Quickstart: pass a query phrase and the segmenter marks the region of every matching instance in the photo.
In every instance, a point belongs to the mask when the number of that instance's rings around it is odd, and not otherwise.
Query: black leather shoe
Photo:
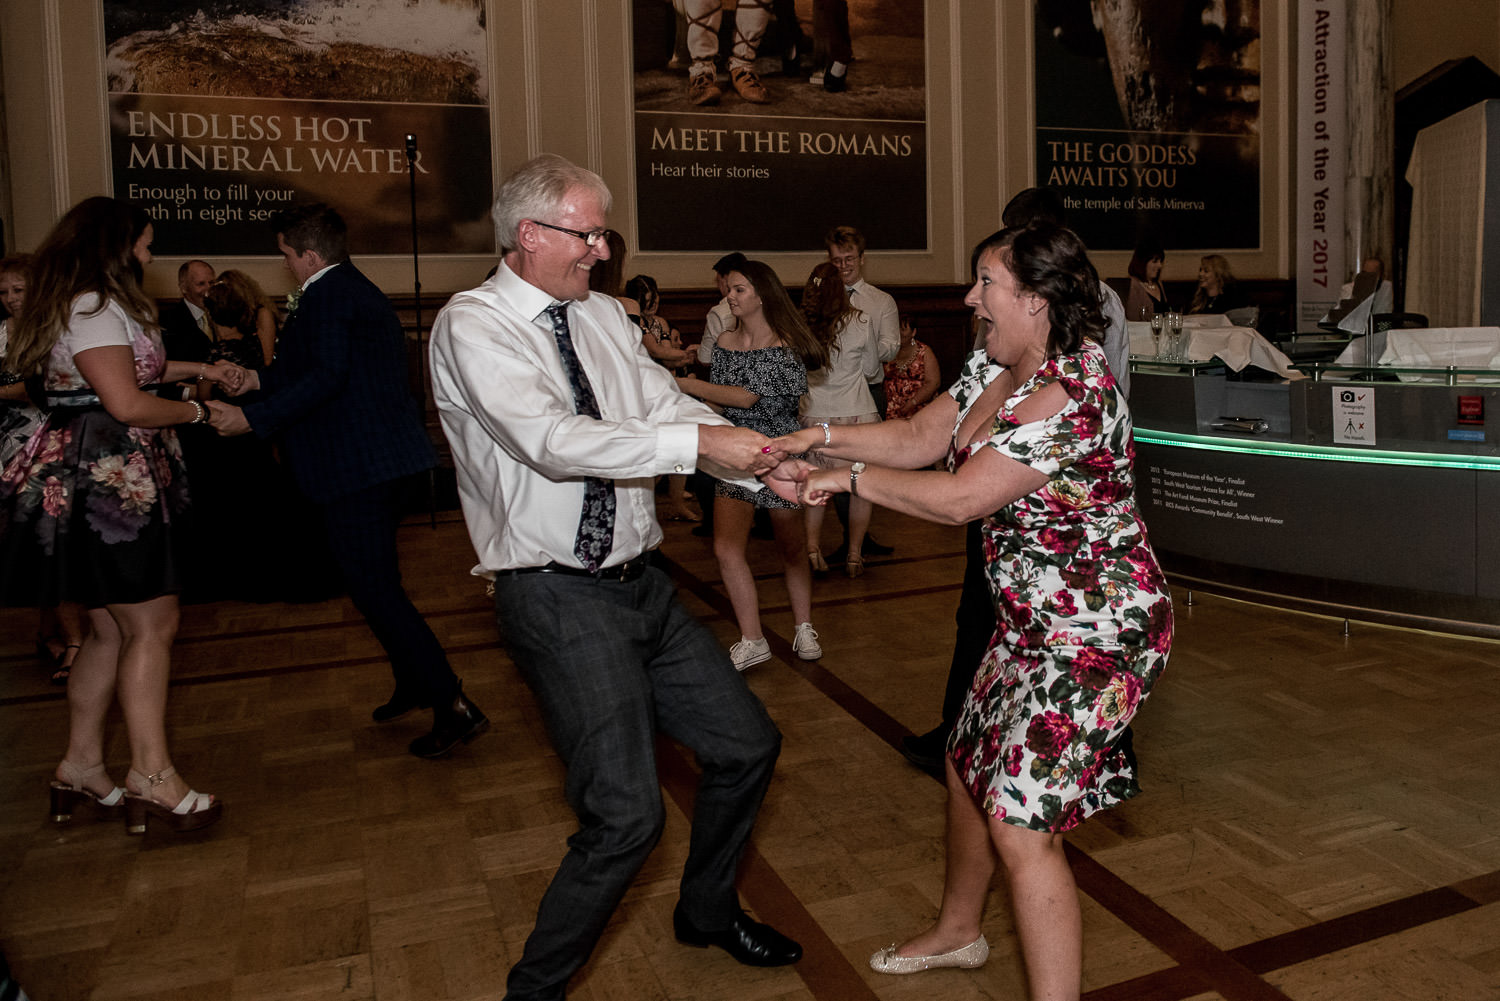
[[[894,553],[894,547],[878,543],[871,537],[867,535],[864,541],[861,551],[864,556],[876,556],[880,557],[889,556]]]
[[[826,92],[833,93],[840,93],[847,90],[847,73],[840,75],[835,75],[830,72],[825,72],[823,80],[823,88]]]
[[[802,957],[802,946],[768,926],[752,919],[740,910],[726,929],[709,932],[698,929],[684,916],[680,902],[673,914],[674,933],[680,943],[701,948],[713,945],[723,949],[738,962],[749,966],[772,967],[787,965],[797,962]]]
[[[464,696],[461,689],[451,705],[435,710],[433,728],[431,732],[412,741],[409,746],[410,753],[423,758],[437,758],[446,755],[460,742],[470,742],[485,732],[489,726],[489,721],[480,709]]]
[[[386,723],[400,718],[413,710],[430,708],[430,703],[425,702],[416,696],[397,688],[388,701],[373,710],[372,717],[376,723]]]
[[[935,776],[942,777],[945,766],[945,751],[948,735],[947,729],[943,725],[925,734],[903,737],[899,744],[901,752],[911,764]]]

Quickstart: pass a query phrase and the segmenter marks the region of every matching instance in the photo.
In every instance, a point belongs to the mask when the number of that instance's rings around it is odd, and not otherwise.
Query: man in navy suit
[[[169,360],[201,362],[208,360],[213,339],[204,304],[205,296],[215,278],[214,268],[205,261],[194,259],[186,262],[179,268],[178,277],[181,299],[164,309],[159,316],[163,343]]]
[[[377,722],[391,721],[416,708],[434,708],[433,730],[410,744],[412,754],[436,758],[485,731],[489,721],[465,695],[439,643],[402,587],[396,545],[402,479],[435,466],[436,458],[407,385],[404,330],[385,295],[348,260],[345,224],[337,212],[322,203],[287,209],[272,219],[279,248],[301,291],[288,302],[289,317],[279,336],[277,359],[262,372],[246,371],[239,392],[261,389],[263,398],[242,408],[214,401],[212,423],[223,435],[252,431],[263,439],[279,435],[283,453],[304,493],[322,508],[330,544],[352,599],[389,655],[396,685],[390,700],[372,713]]]

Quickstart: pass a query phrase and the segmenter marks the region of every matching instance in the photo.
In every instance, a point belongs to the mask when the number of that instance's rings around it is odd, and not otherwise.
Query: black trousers
[[[392,480],[339,497],[321,506],[331,551],[343,577],[349,595],[388,655],[397,688],[435,706],[451,703],[458,693],[458,681],[437,638],[407,595],[402,584],[396,541],[401,512],[402,480]]]

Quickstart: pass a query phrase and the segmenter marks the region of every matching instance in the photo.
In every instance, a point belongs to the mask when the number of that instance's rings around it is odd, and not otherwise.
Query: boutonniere
[[[301,298],[303,294],[303,290],[299,287],[289,292],[286,299],[286,310],[288,317],[296,313]]]

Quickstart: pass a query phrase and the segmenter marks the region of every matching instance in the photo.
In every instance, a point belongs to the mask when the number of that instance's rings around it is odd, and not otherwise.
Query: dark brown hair
[[[1003,229],[990,236],[976,247],[974,259],[990,251],[1001,251],[1001,258],[1022,291],[1034,293],[1047,302],[1051,324],[1047,344],[1048,356],[1053,357],[1076,352],[1086,338],[1102,343],[1106,323],[1102,311],[1099,279],[1082,241],[1072,230],[1045,221],[1033,225]]]
[[[141,207],[111,197],[97,196],[80,201],[55,224],[36,252],[25,313],[14,322],[10,335],[8,353],[16,373],[26,378],[43,373],[50,352],[69,323],[75,299],[90,292],[99,298],[97,313],[113,301],[144,328],[156,326],[154,306],[142,290],[143,268],[133,249],[152,220]]]
[[[802,315],[793,304],[779,278],[766,263],[756,260],[747,260],[737,269],[752,285],[761,301],[766,320],[785,346],[797,356],[809,372],[825,368],[829,361],[829,348],[813,335]]]

